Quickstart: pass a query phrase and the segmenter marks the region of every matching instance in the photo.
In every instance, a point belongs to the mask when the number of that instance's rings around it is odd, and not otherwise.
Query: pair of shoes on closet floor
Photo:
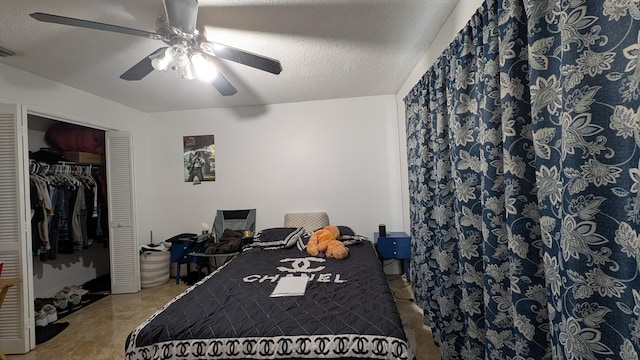
[[[35,321],[37,326],[45,326],[58,320],[56,307],[51,304],[46,304],[38,311],[36,311]]]
[[[59,297],[61,298],[55,298],[53,304],[56,308],[59,314],[66,314],[69,310],[69,304],[68,300],[64,297]]]
[[[66,286],[55,295],[55,298],[58,302],[57,306],[65,309],[69,307],[73,310],[80,308],[82,305],[82,296],[87,294],[88,290],[83,289],[78,286],[75,285],[71,286]]]
[[[40,311],[43,307],[44,305],[49,304],[54,304],[55,299],[53,298],[36,298],[34,301],[34,307],[35,311]]]

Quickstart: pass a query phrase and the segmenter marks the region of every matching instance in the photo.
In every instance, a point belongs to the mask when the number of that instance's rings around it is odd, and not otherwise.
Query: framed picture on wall
[[[184,136],[183,140],[184,156],[183,154],[184,168],[184,176],[185,182],[191,182],[194,184],[198,184],[203,181],[215,181],[216,174],[215,171],[215,154],[214,135],[197,135],[195,136]]]

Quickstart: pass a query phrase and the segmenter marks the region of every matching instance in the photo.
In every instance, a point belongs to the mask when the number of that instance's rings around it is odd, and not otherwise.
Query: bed
[[[125,343],[126,359],[325,359],[329,358],[352,359],[414,359],[398,311],[373,244],[359,237],[345,240],[350,250],[349,258],[343,260],[327,259],[309,256],[304,249],[308,234],[301,228],[273,228],[259,232],[253,245],[172,300],[129,334]],[[276,297],[270,296],[282,276],[309,276],[304,295]]]

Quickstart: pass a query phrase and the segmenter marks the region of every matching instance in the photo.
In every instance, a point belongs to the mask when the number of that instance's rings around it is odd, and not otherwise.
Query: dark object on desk
[[[255,236],[243,236],[241,240],[242,240],[242,246],[248,245],[252,243],[253,243],[254,237]]]
[[[380,224],[379,227],[379,236],[381,237],[385,237],[387,236],[386,231],[386,225],[384,224]]]
[[[165,241],[173,244],[176,243],[183,243],[191,239],[195,240],[198,236],[197,234],[191,233],[184,233],[173,236]]]
[[[243,230],[239,230],[225,229],[220,237],[217,241],[211,240],[204,245],[206,254],[223,254],[239,252],[242,248]]]

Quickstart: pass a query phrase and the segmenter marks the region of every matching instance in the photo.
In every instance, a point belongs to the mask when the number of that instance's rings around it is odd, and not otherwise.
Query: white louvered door
[[[107,176],[109,207],[111,265],[111,284],[113,293],[131,293],[140,291],[139,260],[139,249],[136,235],[133,178],[132,138],[130,132],[106,132],[107,168]]]
[[[35,347],[35,333],[33,312],[32,267],[31,262],[29,198],[27,149],[26,112],[23,106],[0,104],[0,261],[4,263],[1,278],[19,278],[23,281],[10,289],[0,310],[0,343],[4,352],[9,354],[24,353]]]

